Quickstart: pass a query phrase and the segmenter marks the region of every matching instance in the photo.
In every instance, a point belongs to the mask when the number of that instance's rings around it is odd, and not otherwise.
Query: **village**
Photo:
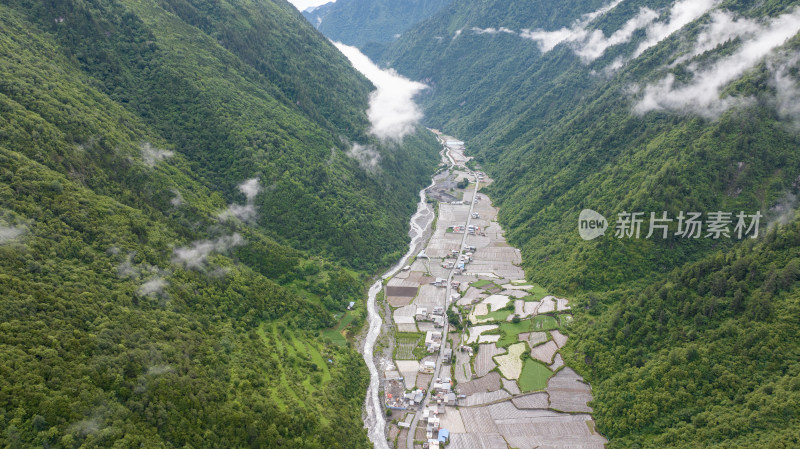
[[[591,387],[565,363],[560,351],[568,339],[568,329],[571,318],[569,301],[549,294],[540,286],[525,280],[520,251],[507,243],[502,229],[496,220],[497,210],[479,189],[493,182],[464,156],[463,142],[440,134],[445,164],[426,194],[438,202],[438,215],[429,241],[413,260],[385,283],[384,289],[394,342],[391,360],[383,361],[382,394],[389,418],[389,447],[430,449],[443,448],[464,449],[603,448],[607,440],[596,432],[588,401],[592,400]]]

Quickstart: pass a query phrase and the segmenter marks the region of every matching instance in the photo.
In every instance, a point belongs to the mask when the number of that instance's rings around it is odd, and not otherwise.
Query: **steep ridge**
[[[436,139],[422,131],[385,143],[370,135],[366,112],[371,85],[285,2],[228,1],[216,5],[227,14],[210,12],[207,2],[99,1],[7,2],[0,7],[0,299],[0,443],[13,447],[278,447],[289,444],[306,448],[368,447],[360,413],[368,375],[361,359],[339,332],[363,323],[363,304],[343,316],[349,302],[361,299],[366,277],[406,243],[406,221],[437,156]],[[356,143],[374,152],[374,165],[366,166],[352,154]],[[253,43],[265,28],[277,34]]]

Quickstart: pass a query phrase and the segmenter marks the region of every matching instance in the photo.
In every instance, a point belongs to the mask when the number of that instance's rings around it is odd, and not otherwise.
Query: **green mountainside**
[[[332,40],[353,46],[363,47],[369,44],[384,44],[392,41],[416,24],[430,17],[449,4],[453,0],[338,0],[334,3],[326,4],[312,10],[303,11],[303,15],[326,36]]]
[[[495,182],[487,191],[500,207],[500,219],[512,244],[521,248],[528,278],[580,301],[572,331],[580,337],[571,349],[574,361],[594,387],[596,420],[613,447],[795,447],[800,433],[797,390],[798,359],[797,280],[794,272],[800,256],[794,212],[795,198],[800,191],[800,161],[797,105],[800,2],[787,0],[702,2],[640,1],[513,2],[457,0],[428,21],[419,24],[378,54],[385,65],[432,87],[422,96],[427,125],[463,139]],[[675,237],[680,211],[763,213],[759,239]],[[637,20],[668,24],[678,4],[708,6],[688,22],[648,43],[656,31],[640,26],[594,55],[591,45],[625,35],[627,26]],[[607,217],[611,225],[603,237],[583,242],[576,230],[581,209],[593,209]],[[621,212],[645,212],[641,238],[616,238],[614,225]],[[673,219],[669,238],[646,238],[650,212],[664,211]],[[770,33],[782,37],[760,47],[775,50],[753,60],[762,50],[747,42]],[[583,36],[548,46],[555,33]]]
[[[372,86],[286,2],[235,0],[212,2],[179,0],[13,0],[0,5],[0,443],[4,447],[271,447],[342,448],[369,447],[360,414],[368,376],[361,357],[341,335],[361,327],[365,278],[405,249],[408,219],[437,159],[438,146],[432,135],[421,129],[400,143],[382,142],[368,134],[367,103]],[[348,154],[354,144],[369,145],[382,157],[377,169],[366,170]],[[356,311],[344,311],[349,301],[357,301]]]

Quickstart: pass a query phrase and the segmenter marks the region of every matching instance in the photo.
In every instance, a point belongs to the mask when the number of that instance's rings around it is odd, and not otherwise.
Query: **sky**
[[[334,1],[335,0],[289,0],[289,2],[293,4],[298,10],[302,11],[308,8],[313,6],[317,6]]]

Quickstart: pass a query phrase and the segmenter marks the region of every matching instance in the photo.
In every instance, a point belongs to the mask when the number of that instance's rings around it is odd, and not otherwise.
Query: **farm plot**
[[[538,302],[527,302],[521,299],[517,299],[514,303],[514,313],[522,318],[526,318],[535,314],[537,308],[539,304]]]
[[[401,375],[404,379],[405,388],[408,390],[413,389],[416,384],[416,379],[419,369],[419,362],[415,360],[397,360],[395,364],[396,364],[397,368]]]
[[[554,317],[549,315],[538,315],[534,317],[533,326],[533,330],[538,331],[547,331],[559,328],[558,320]]]
[[[520,333],[518,336],[519,341],[527,341],[530,347],[532,348],[548,340],[546,332],[531,332],[529,333]]]
[[[508,354],[495,357],[495,360],[498,365],[499,369],[503,376],[509,379],[519,379],[523,367],[523,363],[520,357],[526,350],[526,344],[521,342],[509,346],[508,350]]]
[[[592,418],[587,415],[561,415],[522,422],[497,423],[497,427],[510,446],[517,448],[545,448],[552,449],[561,448],[602,449],[607,441],[603,437],[592,432],[587,422]]]
[[[516,381],[514,380],[510,380],[503,378],[502,379],[503,389],[504,389],[513,395],[516,395],[521,393],[521,391],[518,386]]]
[[[554,374],[549,368],[537,361],[532,359],[527,359],[524,363],[521,375],[518,381],[520,388],[523,392],[535,391],[540,390],[544,390],[548,385],[547,380]]]
[[[552,364],[554,355],[558,351],[558,347],[555,342],[551,340],[545,343],[532,348],[531,353],[530,352],[531,357],[544,363],[547,365]]]
[[[470,365],[470,357],[468,353],[464,351],[456,351],[456,364],[454,368],[455,375],[454,376],[456,380],[459,384],[467,382],[472,378],[472,373]]]
[[[509,322],[501,323],[499,328],[502,336],[498,343],[497,343],[499,347],[505,347],[519,341],[517,336],[524,332],[530,331],[532,323],[530,320],[523,320],[517,323]]]
[[[501,387],[500,376],[497,372],[492,372],[483,377],[463,383],[459,383],[456,388],[460,394],[470,395],[476,393],[494,391],[500,390]]]
[[[487,407],[463,408],[460,409],[462,419],[466,430],[470,433],[479,433],[484,434],[497,433],[497,428],[491,416],[489,409]]]
[[[481,304],[485,304],[489,306],[492,312],[497,311],[503,309],[507,305],[509,301],[509,297],[503,295],[493,294],[487,298],[482,301]]]
[[[565,345],[568,339],[568,337],[557,330],[555,330],[550,332],[550,333],[558,347],[561,348]]]
[[[402,333],[398,333],[395,338],[396,344],[395,360],[416,360],[418,355],[420,355],[420,349],[424,351],[422,344],[424,340],[424,336],[422,334],[412,333],[406,334]]]
[[[440,419],[440,427],[449,430],[451,434],[460,433],[466,433],[466,429],[461,416],[459,409],[452,407],[446,407],[446,410],[444,414],[439,415]]]
[[[537,313],[541,313],[540,314],[553,312],[556,310],[556,306],[555,297],[551,296],[545,296],[540,302],[539,308],[537,309]]]
[[[482,377],[487,375],[496,365],[494,362],[493,357],[507,352],[503,349],[498,349],[495,343],[491,343],[489,344],[480,344],[474,363],[475,367],[475,373],[477,377]]]
[[[451,435],[451,442],[448,448],[451,449],[507,449],[508,447],[505,441],[501,435],[496,433],[486,434],[464,433],[466,434],[455,434]]]
[[[547,384],[547,391],[550,396],[550,404],[553,409],[566,412],[587,412],[591,414],[592,410],[586,403],[592,400],[591,388],[588,384],[584,383],[582,377],[569,367],[566,367],[561,370],[550,379]]]
[[[498,327],[500,326],[492,324],[493,325],[488,325],[474,326],[469,328],[469,339],[467,340],[467,344],[472,344],[470,343],[478,342],[481,335],[484,332],[500,328]],[[500,335],[497,335],[499,340]]]
[[[467,398],[463,400],[463,405],[468,407],[471,406],[476,406],[490,403],[506,399],[512,397],[509,393],[504,390],[496,390],[498,391],[477,393],[467,396]]]
[[[560,353],[557,353],[554,358],[553,364],[549,366],[551,370],[555,372],[556,371],[563,366],[564,366],[564,362],[562,357]]]
[[[545,419],[557,417],[563,415],[561,413],[544,408],[532,409],[521,409],[515,406],[512,400],[489,405],[487,406],[494,421],[497,424],[514,420]]]
[[[513,297],[513,298],[518,299],[524,298],[529,295],[526,292],[522,290],[504,290],[499,293],[502,295]]]
[[[446,289],[428,284],[429,285],[422,285],[419,291],[419,295],[414,299],[414,304],[420,307],[426,307],[429,311],[436,306],[442,306],[445,304],[446,294]]]
[[[485,295],[479,288],[470,287],[467,291],[465,295],[458,300],[457,304],[462,306],[465,305],[469,305],[473,303],[473,302],[477,302],[485,297]]]
[[[512,399],[513,404],[520,409],[547,409],[549,406],[549,395],[545,392],[539,392],[537,393],[533,393],[522,396],[518,396]]]

